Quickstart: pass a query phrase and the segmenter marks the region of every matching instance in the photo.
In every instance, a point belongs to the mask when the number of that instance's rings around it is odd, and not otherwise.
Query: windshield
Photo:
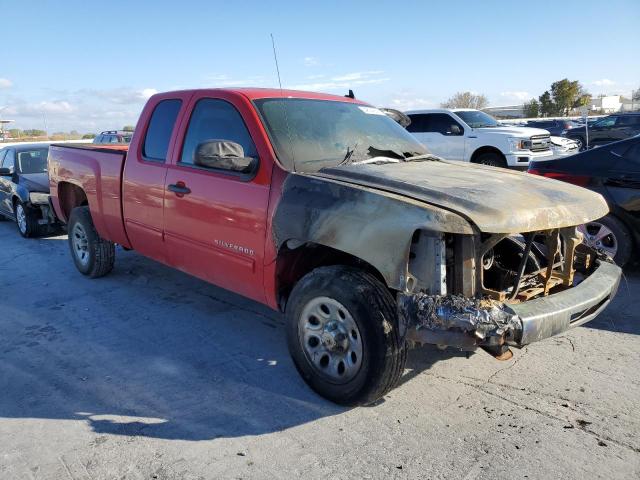
[[[382,157],[380,161],[391,159],[398,160],[413,156],[428,154],[428,150],[407,131],[377,108],[351,103],[335,101],[286,98],[269,98],[255,101],[278,157],[283,166],[301,172],[315,172],[325,167],[331,167],[350,162],[365,162],[373,158]]]
[[[42,173],[47,172],[47,165],[48,147],[26,151],[18,152],[17,156],[18,158],[18,172],[23,174]]]
[[[498,122],[492,117],[484,112],[472,110],[473,111],[454,111],[453,113],[459,117],[472,128],[495,127],[499,126]]]

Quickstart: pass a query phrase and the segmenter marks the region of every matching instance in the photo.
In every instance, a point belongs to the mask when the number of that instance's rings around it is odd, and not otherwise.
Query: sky
[[[343,94],[352,88],[357,97],[378,106],[402,109],[435,107],[459,90],[483,93],[494,106],[519,103],[540,95],[552,82],[564,78],[579,80],[591,94],[627,94],[640,87],[640,0],[511,2],[507,1],[317,1],[148,1],[0,0],[1,43],[0,54],[0,119],[13,119],[13,127],[46,129],[49,133],[76,130],[83,133],[134,125],[145,100],[155,92],[179,89],[247,86],[278,87],[270,34],[274,35],[283,87]]]

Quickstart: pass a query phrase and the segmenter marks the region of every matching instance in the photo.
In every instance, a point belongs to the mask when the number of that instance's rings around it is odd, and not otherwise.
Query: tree
[[[591,95],[587,93],[579,82],[580,81],[570,81],[566,78],[555,82],[551,85],[551,94],[556,112],[562,115],[569,115],[571,110],[588,104],[591,99]]]
[[[471,108],[480,110],[484,108],[489,104],[486,96],[481,94],[475,94],[468,92],[458,92],[440,105],[444,108]]]
[[[86,134],[85,133],[82,137],[82,139],[94,139],[96,136],[96,134],[90,133]]]
[[[123,127],[123,131],[133,132],[135,127],[131,125],[126,125]]]
[[[532,98],[529,102],[525,102],[523,106],[523,113],[526,118],[535,118],[539,116],[540,106],[539,102]]]
[[[552,99],[551,95],[549,91],[545,91],[539,98],[539,111],[541,115],[545,117],[548,116],[552,116],[556,115],[556,107]]]

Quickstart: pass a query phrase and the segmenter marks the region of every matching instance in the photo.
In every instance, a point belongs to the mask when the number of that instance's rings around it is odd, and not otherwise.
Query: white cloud
[[[236,78],[226,74],[213,74],[205,77],[205,84],[209,87],[228,87],[251,86],[261,85],[265,83],[264,77],[260,76],[252,76]]]
[[[303,63],[306,67],[310,67],[317,66],[320,64],[318,59],[316,57],[308,56],[303,58]]]
[[[391,107],[403,111],[416,109],[429,108],[434,108],[438,107],[438,103],[432,100],[418,97],[406,96],[407,97],[391,98]]]
[[[9,88],[13,86],[13,83],[8,79],[4,78],[0,78],[0,89],[2,89]]]
[[[499,94],[504,99],[510,101],[524,102],[534,97],[528,92],[524,91],[506,91]]]
[[[615,85],[616,82],[613,81],[609,79],[604,78],[604,79],[597,80],[592,82],[594,85],[599,86],[611,86]]]
[[[6,109],[6,114],[17,116],[30,117],[37,117],[39,118],[46,114],[63,115],[74,112],[77,109],[67,101],[43,101],[38,103],[20,103],[13,105],[9,105]]]
[[[293,85],[288,88],[299,90],[337,90],[347,88],[351,88],[359,86],[377,84],[387,82],[389,78],[381,76],[384,72],[382,71],[365,71],[363,72],[356,72],[332,77],[325,81]]]

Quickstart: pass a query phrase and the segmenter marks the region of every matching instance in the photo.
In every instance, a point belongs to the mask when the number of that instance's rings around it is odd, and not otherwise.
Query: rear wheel
[[[32,209],[19,200],[16,200],[14,207],[14,214],[17,228],[21,236],[28,238],[37,235],[38,231],[38,226],[36,214]]]
[[[588,223],[579,227],[579,229],[584,235],[584,243],[593,248],[602,250],[620,266],[624,266],[630,260],[633,249],[633,240],[628,229],[622,222],[612,215],[608,215],[598,220]]]
[[[503,157],[496,153],[488,152],[490,153],[485,153],[478,156],[476,163],[495,167],[508,168],[507,164]]]
[[[97,278],[105,275],[110,272],[113,268],[115,260],[115,244],[100,237],[95,229],[88,206],[83,206],[74,208],[70,216],[68,226],[68,240],[72,257],[77,268],[81,273],[92,278]]]
[[[395,303],[393,296],[380,281],[370,274],[354,268],[342,266],[330,266],[316,269],[301,279],[292,291],[286,308],[287,334],[289,349],[295,365],[306,383],[320,395],[339,404],[348,405],[368,404],[377,400],[394,387],[404,370],[407,352],[405,343],[398,333]]]

